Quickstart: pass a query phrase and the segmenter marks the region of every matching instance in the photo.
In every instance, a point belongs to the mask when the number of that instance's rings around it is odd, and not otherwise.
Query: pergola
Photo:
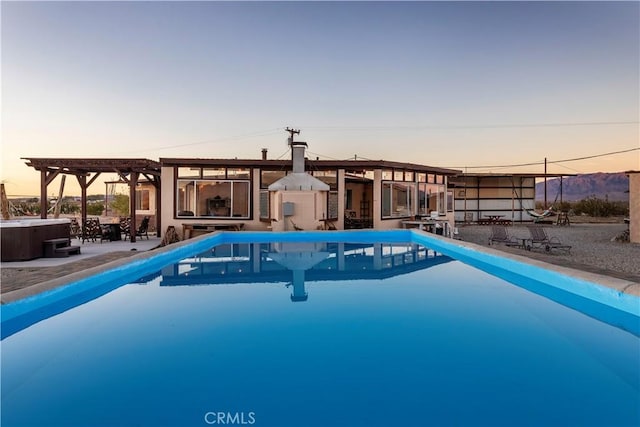
[[[83,224],[87,217],[87,188],[103,173],[116,173],[129,186],[130,200],[130,211],[132,228],[135,227],[136,207],[136,187],[140,175],[144,176],[156,188],[156,226],[159,237],[161,228],[161,191],[160,178],[161,166],[159,162],[145,159],[107,158],[23,158],[29,166],[41,172],[41,218],[47,219],[47,187],[59,174],[72,175],[76,177],[81,188],[81,210]],[[131,243],[136,241],[135,232],[131,232]]]

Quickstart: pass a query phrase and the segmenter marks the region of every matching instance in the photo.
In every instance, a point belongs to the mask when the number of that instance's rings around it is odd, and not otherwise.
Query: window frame
[[[229,220],[252,220],[252,179],[231,179],[181,178],[175,177],[175,190],[174,195],[175,201],[174,218],[179,219],[199,219],[220,220],[224,221]],[[203,197],[200,193],[198,185],[203,184],[219,183],[218,184],[230,183],[229,214],[224,216],[218,215],[203,215],[198,213],[198,207],[200,202],[199,198]],[[246,185],[246,190],[247,206],[242,208],[246,209],[246,215],[240,216],[234,216],[234,208],[236,205],[236,191],[239,190],[238,185]],[[193,189],[190,195],[185,194],[184,197],[188,197],[188,206],[182,205],[181,200],[180,190],[189,186],[191,184]],[[194,215],[180,215],[181,212],[190,212]],[[181,183],[184,183],[184,187],[181,187]]]
[[[381,184],[381,220],[387,220],[407,218],[413,216],[415,202],[415,196],[417,185],[415,182],[384,180]],[[397,213],[399,211],[393,209],[395,200],[394,195],[394,186],[401,187],[406,190],[405,209]],[[385,188],[387,185],[389,189],[388,202],[389,204],[388,209],[385,209]],[[395,207],[400,206],[395,202]],[[388,215],[384,213],[388,211]]]

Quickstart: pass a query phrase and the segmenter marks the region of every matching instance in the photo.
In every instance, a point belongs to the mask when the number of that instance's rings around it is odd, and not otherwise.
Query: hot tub
[[[1,253],[1,261],[21,261],[44,257],[43,243],[45,240],[70,237],[70,219],[32,219],[4,220],[0,221]]]

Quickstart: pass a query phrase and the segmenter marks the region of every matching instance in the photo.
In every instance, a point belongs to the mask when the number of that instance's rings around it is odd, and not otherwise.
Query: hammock
[[[549,217],[554,216],[557,214],[554,210],[553,206],[552,206],[547,209],[541,213],[539,213],[533,210],[526,210],[527,213],[534,218],[534,222],[536,222],[543,219]]]
[[[541,213],[539,213],[532,209],[526,209],[523,204],[522,201],[516,190],[515,185],[512,177],[512,190],[513,192],[520,202],[521,209],[523,209],[529,215],[534,218],[533,222],[537,222],[549,217],[557,215],[554,209],[554,206],[556,203],[560,194],[560,192],[556,193],[556,196],[552,205]]]

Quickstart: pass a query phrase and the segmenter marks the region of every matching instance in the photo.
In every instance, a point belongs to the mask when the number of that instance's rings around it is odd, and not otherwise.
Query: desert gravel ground
[[[551,225],[544,226],[546,232],[549,237],[556,237],[559,241],[572,247],[568,253],[554,250],[547,254],[543,249],[529,251],[500,244],[493,244],[492,248],[533,258],[551,263],[640,282],[640,244],[634,243],[615,241],[615,237],[625,232],[627,225],[623,224],[577,224],[566,227]],[[491,226],[466,225],[457,227],[462,240],[486,246],[491,233]],[[531,236],[526,226],[515,225],[507,228],[509,235],[519,238],[525,238]]]

